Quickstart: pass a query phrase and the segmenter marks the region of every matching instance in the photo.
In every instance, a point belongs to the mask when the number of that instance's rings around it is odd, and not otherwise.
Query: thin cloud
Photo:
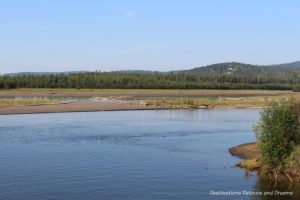
[[[132,17],[136,14],[135,13],[133,10],[125,9],[123,11],[122,9],[122,14],[126,17]]]

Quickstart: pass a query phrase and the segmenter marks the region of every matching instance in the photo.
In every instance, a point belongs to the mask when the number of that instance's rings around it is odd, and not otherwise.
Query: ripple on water
[[[1,165],[0,176],[0,199],[126,199],[210,199],[209,190],[228,191],[252,190],[264,183],[255,176],[250,176],[246,182],[243,177],[244,171],[232,167],[239,159],[229,155],[228,148],[238,144],[253,141],[255,138],[251,131],[252,124],[258,119],[259,110],[235,110],[185,111],[136,111],[114,112],[70,113],[0,116],[0,161]]]

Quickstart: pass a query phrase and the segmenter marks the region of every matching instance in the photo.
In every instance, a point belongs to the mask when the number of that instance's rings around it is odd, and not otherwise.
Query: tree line
[[[294,87],[298,88],[300,84],[300,80],[289,77],[264,77],[252,75],[217,74],[209,75],[196,75],[185,73],[172,73],[174,72],[162,73],[158,72],[152,73],[135,73],[113,72],[87,72],[83,73],[59,74],[32,75],[10,76],[0,76],[0,89],[31,88],[75,88],[79,89],[83,88],[98,89],[265,89],[288,90],[292,89]]]

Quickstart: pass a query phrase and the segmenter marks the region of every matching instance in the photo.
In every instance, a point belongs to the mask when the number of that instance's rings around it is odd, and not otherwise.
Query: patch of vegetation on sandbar
[[[236,166],[243,168],[247,170],[252,171],[260,169],[261,165],[260,161],[258,160],[260,159],[249,159],[242,161],[236,164]]]
[[[289,101],[293,98],[300,99],[300,96],[279,95],[272,96],[250,96],[225,97],[227,96],[222,97],[220,96],[216,98],[181,98],[173,99],[155,100],[151,100],[147,101],[148,105],[161,107],[172,108],[214,108],[233,107],[237,108],[250,107],[263,107],[268,106],[269,102],[285,102]]]
[[[241,100],[227,99],[222,100],[218,99],[198,98],[193,99],[189,98],[185,98],[183,99],[162,100],[157,100],[147,101],[147,104],[157,106],[172,108],[205,108],[226,107],[234,107],[255,106],[263,106],[265,105],[265,101],[250,99],[245,100],[241,98],[238,98]]]

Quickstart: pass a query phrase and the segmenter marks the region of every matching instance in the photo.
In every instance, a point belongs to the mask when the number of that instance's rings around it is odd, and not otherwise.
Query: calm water
[[[254,141],[255,137],[251,130],[252,125],[256,122],[259,116],[259,110],[236,110],[202,110],[188,111],[184,110],[168,111],[131,111],[109,112],[74,113],[19,115],[0,116],[0,199],[61,199],[65,200],[84,199],[203,199],[233,199],[233,196],[210,196],[210,191],[238,191],[269,190],[269,185],[253,174],[245,179],[243,170],[233,167],[239,159],[231,156],[228,152],[228,148],[238,144]],[[234,199],[251,199],[251,196],[235,196]]]

